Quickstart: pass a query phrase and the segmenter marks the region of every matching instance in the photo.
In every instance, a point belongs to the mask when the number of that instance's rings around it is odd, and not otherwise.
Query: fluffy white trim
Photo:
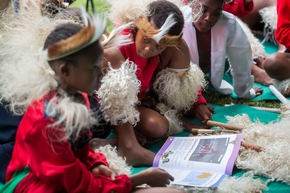
[[[127,164],[125,159],[118,155],[116,147],[112,147],[111,145],[106,145],[106,146],[95,149],[96,152],[100,152],[104,154],[106,158],[110,168],[118,175],[123,174],[130,175],[132,167],[128,165]]]
[[[60,96],[62,97],[55,96],[46,104],[45,113],[46,113],[48,117],[53,117],[56,121],[49,127],[53,127],[61,125],[65,128],[66,135],[64,139],[70,138],[74,140],[78,139],[74,137],[80,136],[79,135],[80,131],[84,129],[85,128],[89,128],[93,125],[97,124],[97,117],[94,117],[93,115],[87,107],[83,104],[76,102],[73,101],[71,97],[65,96]]]
[[[123,1],[117,0],[111,0],[110,3],[111,3],[111,7],[109,15],[110,19],[114,25],[119,26],[126,23],[134,21],[139,17],[142,16],[148,16],[149,14],[148,9],[148,5],[157,0],[141,0],[143,1],[135,0],[121,0]],[[182,6],[182,1],[178,0],[167,0],[169,1],[180,7]]]
[[[244,193],[256,192],[260,192],[265,191],[269,188],[267,188],[267,184],[260,179],[254,179],[254,177],[253,173],[245,173],[243,176],[239,177],[228,177],[224,179],[218,187],[217,192],[220,193],[239,193],[246,192]]]
[[[39,53],[43,46],[46,38],[49,33],[59,23],[41,15],[40,8],[38,4],[32,2],[28,10],[23,10],[19,12],[17,19],[14,16],[13,9],[8,9],[2,16],[0,24],[1,34],[2,38],[0,40],[0,90],[1,100],[6,100],[10,105],[12,112],[16,114],[23,114],[32,101],[43,97],[48,91],[56,88],[57,84],[56,80],[54,78],[54,73],[51,69],[46,61],[39,56]]]
[[[101,100],[100,104],[100,108],[104,113],[104,119],[114,125],[116,125],[120,122],[124,123],[128,122],[134,126],[139,120],[139,113],[135,107],[138,102],[138,98],[137,96],[140,87],[140,83],[136,75],[137,66],[133,62],[126,60],[121,66],[120,68],[116,69],[109,67],[107,74],[103,77],[101,87],[97,92],[98,96]]]
[[[173,187],[185,190],[188,193],[239,193],[262,192],[267,190],[267,184],[261,180],[259,179],[254,179],[254,175],[251,173],[245,173],[243,176],[239,177],[230,176],[223,179],[223,180],[216,189],[208,188],[187,187],[180,186],[176,185],[170,185]]]
[[[177,110],[171,109],[168,106],[164,105],[166,104],[158,103],[156,108],[160,113],[161,114],[165,116],[169,123],[169,129],[167,134],[168,136],[182,132],[184,130],[182,126],[182,122],[179,119],[179,112]]]
[[[287,91],[286,90],[290,87],[290,78],[286,79],[281,81],[275,80],[274,85],[277,89],[277,90],[283,94]]]
[[[262,9],[259,10],[259,14],[261,15],[262,19],[266,26],[266,27],[270,27],[273,30],[275,30],[277,26],[277,17],[276,6],[269,6],[271,7],[266,7]]]
[[[104,48],[104,49],[115,46],[122,46],[133,43],[132,42],[132,39],[130,34],[126,35],[123,35],[119,34],[120,32],[126,28],[130,28],[133,24],[133,22],[129,22],[128,24],[125,24],[113,29],[110,33],[108,37],[103,34],[103,37],[102,44]]]
[[[180,78],[176,72],[173,72],[168,69],[165,69],[158,73],[156,77],[157,77],[153,84],[153,88],[158,95],[160,101],[164,102],[170,107],[179,111],[184,110],[186,111],[190,109],[192,105],[197,99],[197,95],[199,90],[205,86],[205,82],[204,75],[200,69],[195,65],[191,65],[189,70],[185,74],[185,75]]]
[[[286,183],[290,185],[290,153],[289,149],[290,143],[290,116],[284,117],[276,122],[265,124],[258,122],[250,122],[248,115],[244,114],[242,115],[238,115],[234,117],[227,117],[230,123],[239,124],[245,128],[242,132],[243,136],[243,140],[251,144],[257,145],[263,148],[263,152],[258,152],[248,149],[242,148],[238,157],[236,161],[236,166],[241,169],[250,170],[256,174],[263,175],[272,179]]]
[[[275,37],[275,35],[274,33],[277,26],[277,17],[276,6],[269,6],[271,7],[266,7],[260,10],[259,11],[260,14],[264,23],[265,24],[263,33],[264,37],[262,43],[266,41],[272,41],[275,43],[277,43],[274,37]]]
[[[267,53],[265,52],[263,44],[254,36],[247,24],[242,21],[241,20],[237,18],[237,20],[243,29],[246,34],[247,37],[250,43],[251,48],[252,52],[252,58],[254,59],[263,58],[267,57]]]

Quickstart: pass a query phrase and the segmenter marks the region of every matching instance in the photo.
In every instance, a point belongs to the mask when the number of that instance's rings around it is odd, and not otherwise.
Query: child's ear
[[[61,64],[60,63],[59,70],[61,74],[61,75],[65,77],[69,75],[70,71],[69,64],[68,64],[65,62]]]

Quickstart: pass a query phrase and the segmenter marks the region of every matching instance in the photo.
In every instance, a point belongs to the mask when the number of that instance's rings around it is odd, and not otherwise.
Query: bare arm
[[[103,62],[102,69],[103,72],[107,72],[105,70],[108,66],[108,61],[114,69],[119,68],[121,65],[125,60],[122,54],[118,48],[119,47],[110,47],[112,48],[105,49],[104,52]]]
[[[180,46],[176,47],[168,47],[162,52],[161,57],[162,65],[166,67],[179,69],[188,68],[190,65],[190,58],[188,46],[184,40],[182,40],[182,42]]]

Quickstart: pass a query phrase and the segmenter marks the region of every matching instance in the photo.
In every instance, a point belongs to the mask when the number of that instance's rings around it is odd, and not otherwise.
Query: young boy
[[[116,123],[115,129],[117,136],[118,149],[121,155],[125,156],[128,163],[135,166],[140,165],[152,165],[154,157],[154,153],[142,147],[138,142],[144,144],[149,140],[154,140],[162,138],[166,136],[169,128],[169,121],[162,115],[152,107],[149,107],[144,104],[148,96],[148,90],[150,90],[153,76],[158,72],[158,69],[166,68],[169,62],[174,61],[175,65],[183,62],[181,61],[176,61],[177,57],[176,53],[183,55],[183,48],[188,49],[185,43],[182,39],[182,31],[184,22],[182,13],[176,5],[168,1],[162,0],[157,0],[147,5],[148,1],[114,1],[112,7],[111,17],[114,24],[117,26],[124,23],[133,22],[133,27],[126,29],[124,33],[132,36],[134,42],[129,45],[105,50],[105,54],[106,62],[109,61],[113,68],[120,68],[122,62],[128,59],[138,65],[136,70],[138,81],[141,85],[137,100],[134,107],[138,109],[132,113],[136,116],[135,121],[128,122],[128,119],[122,119]],[[199,100],[195,103],[194,108],[197,117],[203,120],[210,120],[213,110],[208,107],[204,98],[199,94]],[[122,111],[115,111],[115,115],[108,116],[110,122],[116,116],[122,117],[121,115],[125,108],[123,104],[117,105],[113,103],[104,104],[106,101],[101,100],[101,105],[108,106],[104,109],[110,109],[115,106],[122,106]],[[184,66],[180,65],[179,68],[184,68]],[[189,66],[189,61],[185,66]],[[113,93],[108,88],[107,91]],[[138,137],[137,141],[135,133]],[[191,89],[198,89],[193,87]],[[198,96],[191,96],[196,98]]]
[[[0,95],[9,102],[13,112],[24,113],[23,118],[18,128],[12,158],[7,170],[7,183],[3,190],[9,192],[132,192],[159,192],[184,192],[176,189],[166,188],[134,189],[137,185],[147,184],[153,187],[164,186],[174,178],[162,169],[152,168],[130,177],[124,174],[116,176],[109,166],[103,153],[94,152],[89,146],[90,134],[89,128],[96,123],[95,116],[89,111],[90,106],[88,97],[98,86],[102,77],[101,68],[103,57],[103,48],[99,39],[105,29],[106,21],[96,16],[90,17],[83,12],[84,26],[74,23],[64,23],[54,28],[45,40],[41,56],[31,58],[27,55],[12,55],[19,50],[26,52],[25,48],[32,52],[32,56],[39,52],[38,47],[46,30],[50,30],[51,24],[47,18],[40,19],[36,17],[27,21],[21,25],[17,25],[12,28],[7,28],[3,34],[6,42],[1,43],[1,49],[6,48],[1,56],[11,56],[2,58],[0,70],[2,75],[0,79]],[[20,29],[24,34],[29,33],[34,38],[40,38],[40,40],[15,46],[14,41]],[[21,70],[15,71],[21,64],[25,67]],[[36,30],[32,27],[36,22],[43,25],[35,26]],[[16,75],[24,75],[19,79]],[[21,22],[22,18],[16,22]],[[7,81],[8,76],[11,80]]]
[[[254,79],[251,74],[252,64],[252,59],[250,43],[248,41],[246,35],[240,25],[232,14],[224,12],[223,11],[224,0],[209,0],[199,1],[202,6],[202,11],[195,21],[192,18],[192,13],[195,17],[197,14],[194,10],[195,3],[191,4],[191,7],[186,7],[186,20],[191,21],[186,24],[183,31],[184,33],[184,38],[188,45],[190,50],[190,57],[192,62],[199,64],[199,66],[204,73],[210,72],[210,81],[216,90],[223,94],[231,94],[233,90],[234,90],[239,98],[252,98],[262,94],[262,89],[258,87],[253,88]],[[224,74],[226,55],[231,63],[234,89],[229,83],[222,79]]]

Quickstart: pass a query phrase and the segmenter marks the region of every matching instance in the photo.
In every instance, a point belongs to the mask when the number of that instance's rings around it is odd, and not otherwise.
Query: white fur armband
[[[114,69],[111,67],[101,81],[102,83],[100,88],[97,92],[98,96],[101,100],[100,105],[100,110],[103,111],[105,120],[109,122],[113,125],[117,125],[119,122],[124,123],[128,122],[134,126],[139,120],[139,113],[135,107],[138,102],[138,98],[137,96],[140,87],[140,83],[136,75],[137,66],[131,61],[128,60],[123,63],[119,69]]]
[[[165,69],[158,73],[155,82],[153,83],[153,87],[156,93],[158,94],[159,100],[164,101],[171,107],[178,110],[189,110],[191,106],[197,99],[198,91],[205,86],[205,81],[203,72],[195,65],[191,65],[190,70],[186,71],[184,75],[180,77],[177,73],[169,69]]]

